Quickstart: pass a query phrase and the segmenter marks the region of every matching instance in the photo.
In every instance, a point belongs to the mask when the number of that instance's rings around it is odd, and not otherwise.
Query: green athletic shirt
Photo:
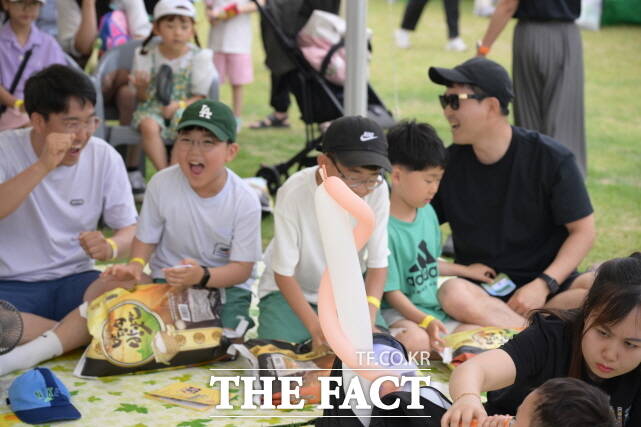
[[[384,292],[399,290],[410,299],[416,307],[427,314],[431,314],[440,320],[448,319],[441,307],[437,297],[437,283],[439,274],[437,260],[441,253],[441,238],[438,217],[430,204],[418,209],[414,221],[410,223],[402,221],[390,215],[388,225],[388,242],[390,253],[388,257],[388,274]],[[382,309],[391,307],[387,302],[383,301]]]

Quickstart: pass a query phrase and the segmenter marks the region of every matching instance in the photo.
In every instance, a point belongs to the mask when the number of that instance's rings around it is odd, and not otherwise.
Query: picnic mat
[[[309,405],[299,410],[243,410],[239,408],[242,403],[242,391],[232,385],[230,402],[235,408],[231,410],[218,410],[196,411],[144,397],[144,392],[154,391],[177,382],[185,382],[208,387],[211,375],[222,376],[243,376],[248,363],[242,359],[187,368],[133,375],[114,376],[95,379],[85,379],[74,376],[73,371],[82,352],[77,351],[42,364],[42,366],[50,368],[67,387],[72,396],[72,402],[82,415],[81,419],[59,425],[70,426],[150,427],[160,426],[211,427],[259,426],[300,425],[322,415],[322,411],[316,409],[316,405]],[[7,390],[11,383],[21,372],[0,377],[0,427],[25,426],[12,412],[5,402]],[[431,365],[430,375],[433,381],[445,383],[449,378],[449,369],[443,364],[436,362]],[[256,418],[235,418],[234,415],[252,415]],[[212,372],[211,368],[225,370]],[[223,419],[211,416],[225,416]]]

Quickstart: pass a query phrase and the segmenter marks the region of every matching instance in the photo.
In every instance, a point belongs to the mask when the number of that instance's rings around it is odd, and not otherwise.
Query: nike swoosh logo
[[[361,142],[364,142],[372,140],[379,138],[378,137],[374,135],[375,136],[361,136],[360,139]]]

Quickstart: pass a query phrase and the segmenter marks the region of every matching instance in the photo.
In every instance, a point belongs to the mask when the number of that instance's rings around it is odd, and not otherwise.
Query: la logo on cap
[[[211,110],[208,105],[203,104],[198,114],[198,116],[202,118],[211,119],[212,114],[213,114]]]
[[[361,134],[360,139],[361,142],[365,142],[376,139],[379,137],[373,132],[366,131]]]

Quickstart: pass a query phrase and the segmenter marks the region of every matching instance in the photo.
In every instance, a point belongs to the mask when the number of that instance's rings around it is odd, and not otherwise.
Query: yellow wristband
[[[114,259],[117,258],[118,254],[118,247],[116,243],[113,239],[109,238],[108,238],[104,240],[111,246],[112,251],[112,255],[110,259]]]
[[[426,315],[423,319],[419,324],[420,327],[423,328],[427,328],[435,318],[435,317],[430,315]]]
[[[139,257],[135,257],[130,260],[130,264],[132,262],[138,263],[143,267],[147,266],[146,265],[146,261],[143,259]]]
[[[178,100],[178,105],[179,109],[185,109],[187,105],[186,101],[182,100],[180,100],[179,102]]]
[[[368,303],[369,303],[376,307],[377,309],[380,308],[381,302],[379,299],[373,296],[368,296],[367,299]]]
[[[17,99],[14,104],[13,107],[13,108],[17,110],[24,105],[24,100],[20,99]]]

